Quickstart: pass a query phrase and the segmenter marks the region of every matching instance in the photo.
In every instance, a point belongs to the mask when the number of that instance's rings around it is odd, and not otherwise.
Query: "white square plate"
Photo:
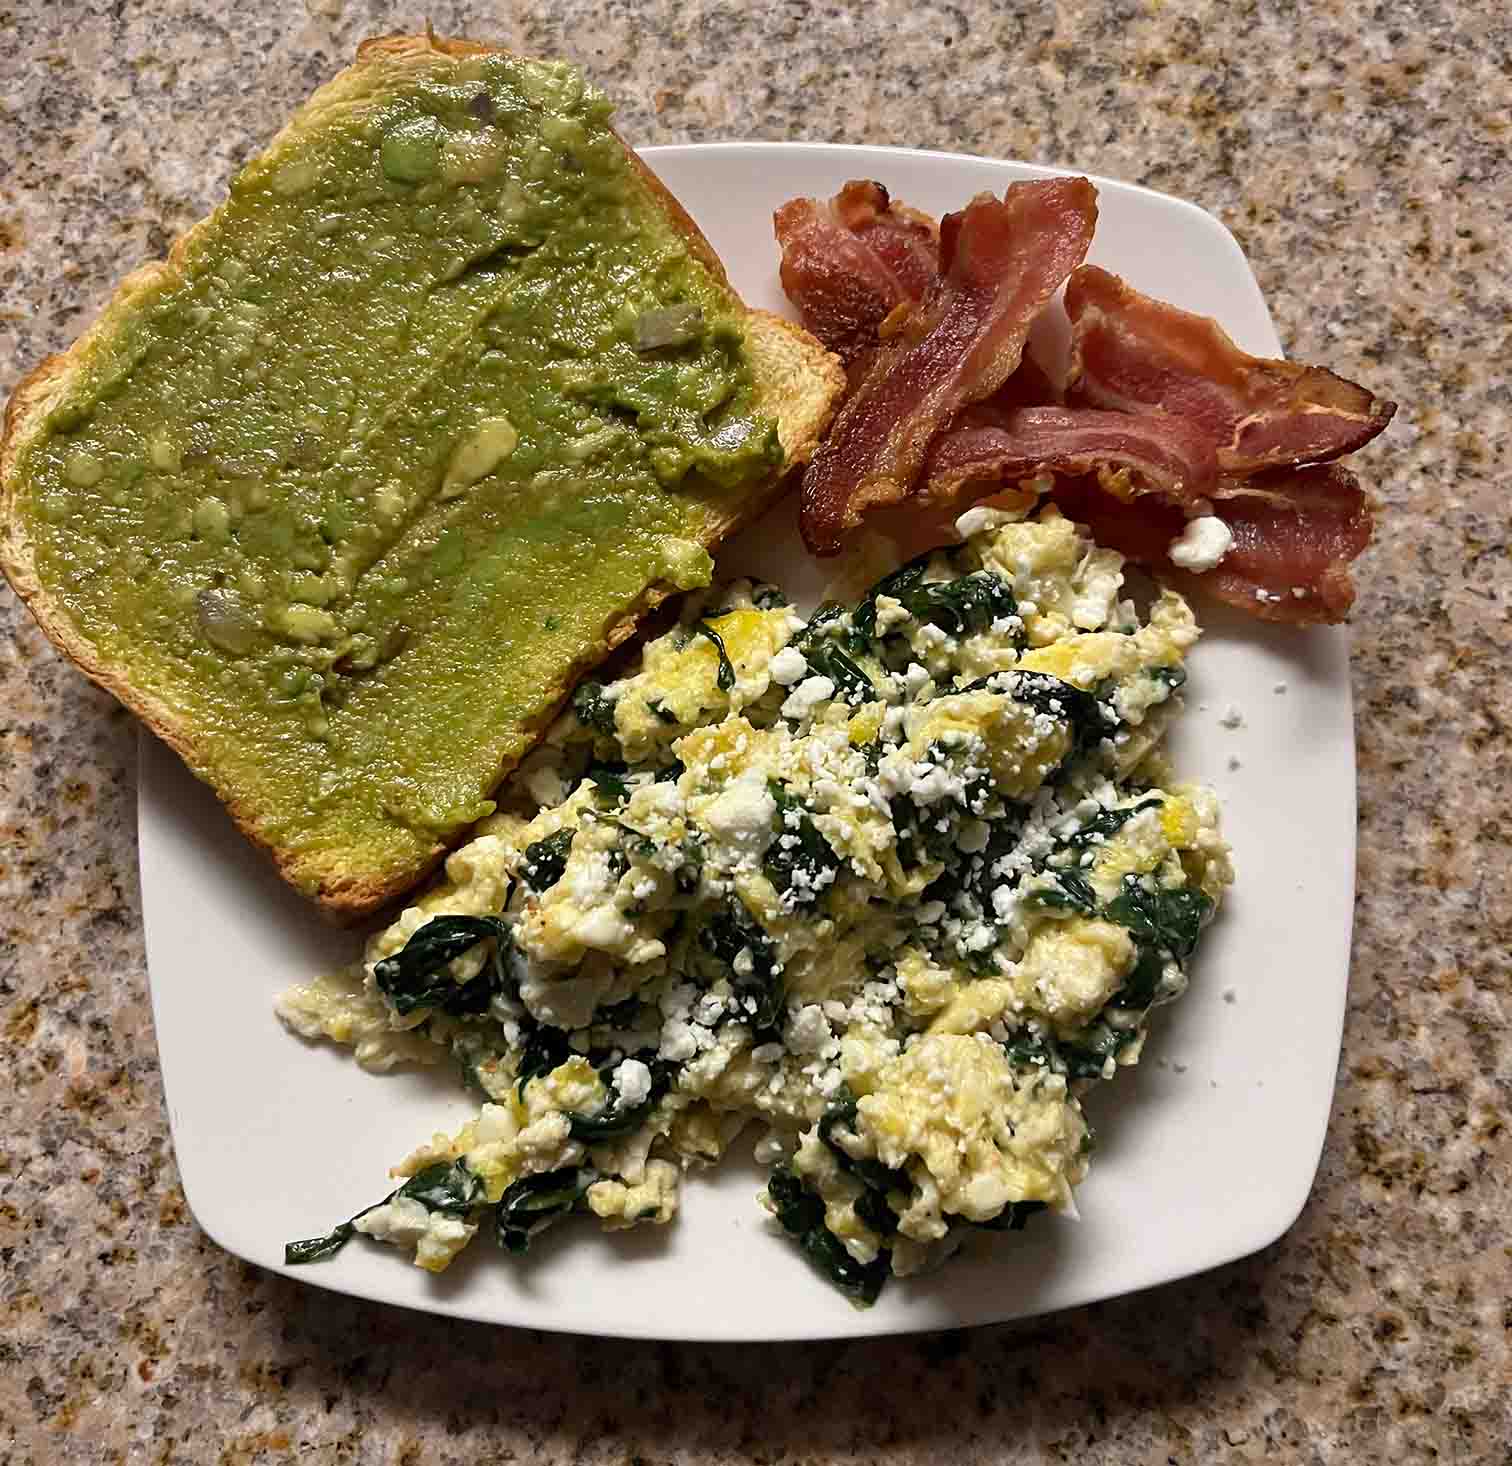
[[[1094,1090],[1087,1105],[1100,1145],[1079,1200],[1082,1220],[1037,1217],[1024,1233],[991,1238],[934,1277],[890,1285],[874,1308],[860,1312],[818,1278],[754,1202],[761,1182],[744,1142],[718,1171],[690,1176],[673,1226],[605,1237],[589,1224],[561,1224],[519,1261],[478,1242],[440,1279],[409,1265],[399,1252],[358,1239],[336,1259],[290,1271],[304,1282],[447,1315],[552,1330],[672,1339],[761,1340],[867,1335],[985,1323],[1077,1305],[1181,1277],[1241,1257],[1277,1239],[1298,1215],[1316,1170],[1331,1100],[1343,1018],[1352,912],[1356,796],[1346,634],[1338,630],[1286,631],[1199,605],[1207,636],[1195,655],[1173,753],[1182,774],[1217,786],[1240,880],[1197,957],[1190,994],[1158,1017],[1143,1065]],[[154,1012],[173,1139],[188,1201],[200,1225],[224,1249],[281,1272],[284,1241],[319,1234],[388,1191],[387,1167],[436,1130],[453,1130],[472,1110],[450,1071],[369,1076],[335,1048],[306,1046],[286,1035],[271,1011],[276,992],[352,955],[356,939],[333,932],[238,835],[214,799],[161,743],[143,735],[139,811],[141,878]],[[794,194],[829,196],[849,177],[878,177],[901,199],[939,215],[983,190],[1051,171],[1012,163],[906,150],[815,145],[723,144],[650,149],[646,157],[699,221],[749,303],[782,310],[771,211]],[[1281,354],[1257,285],[1234,238],[1195,205],[1099,179],[1101,216],[1091,257],[1153,295],[1218,318],[1248,351]],[[726,564],[790,584],[803,570],[786,505],[727,555]],[[1232,705],[1244,715],[1237,729],[1220,721]]]

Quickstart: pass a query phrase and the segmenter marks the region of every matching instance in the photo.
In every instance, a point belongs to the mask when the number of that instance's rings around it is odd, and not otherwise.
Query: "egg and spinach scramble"
[[[1049,507],[1033,519],[974,509],[959,524],[964,539],[887,575],[856,604],[827,603],[805,619],[773,588],[739,581],[688,607],[679,626],[645,646],[638,671],[607,684],[588,683],[512,783],[513,798],[446,862],[445,878],[370,943],[362,964],[283,994],[277,1012],[294,1032],[350,1045],[365,1068],[452,1060],[482,1102],[475,1119],[418,1147],[394,1169],[398,1189],[326,1236],[288,1245],[290,1263],[329,1256],[357,1231],[409,1250],[420,1267],[440,1272],[482,1229],[513,1253],[559,1216],[586,1212],[611,1229],[671,1220],[689,1167],[714,1162],[754,1124],[756,1159],[769,1169],[760,1201],[821,1272],[860,1303],[874,1300],[886,1279],[932,1268],[976,1231],[1017,1230],[1034,1211],[1068,1209],[1094,1145],[1079,1095],[1139,1059],[1153,1008],[1184,991],[1186,964],[1233,871],[1210,790],[1172,781],[1160,748],[1199,628],[1183,598],[1165,590],[1143,615],[1123,591],[1122,561]]]

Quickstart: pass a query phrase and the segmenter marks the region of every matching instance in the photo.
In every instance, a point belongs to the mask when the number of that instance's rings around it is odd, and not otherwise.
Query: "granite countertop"
[[[1413,7],[1259,3],[840,4],[793,0],[743,10],[699,1],[401,6],[329,0],[278,6],[19,0],[5,11],[8,56],[0,114],[0,388],[76,335],[126,270],[153,256],[217,199],[231,171],[368,34],[423,25],[580,60],[622,104],[623,131],[640,143],[744,137],[902,143],[1073,165],[1185,195],[1222,216],[1249,253],[1289,351],[1364,380],[1402,404],[1395,428],[1364,456],[1387,513],[1360,576],[1352,668],[1358,720],[1360,838],[1355,953],[1337,1095],[1316,1191],[1295,1228],[1255,1258],[1145,1294],[1014,1326],[897,1341],[744,1349],[614,1344],[493,1329],[389,1310],[262,1274],[209,1244],[188,1214],[171,1154],[148,1009],[135,852],[134,723],[54,652],[7,590],[0,598],[0,1055],[9,1081],[0,1173],[0,1459],[7,1463],[667,1461],[1111,1462],[1512,1460],[1512,1253],[1506,1219],[1512,1208],[1512,1049],[1505,1040],[1512,912],[1507,449],[1512,26],[1494,0],[1425,0]]]

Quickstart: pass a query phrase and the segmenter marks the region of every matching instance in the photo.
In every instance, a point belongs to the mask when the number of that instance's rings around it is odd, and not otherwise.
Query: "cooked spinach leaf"
[[[855,1158],[835,1138],[835,1132],[842,1129],[855,1136],[858,1107],[856,1099],[843,1085],[820,1119],[818,1127],[819,1138],[828,1146],[841,1168],[854,1176],[870,1189],[884,1196],[889,1192],[898,1191],[908,1194],[912,1188],[912,1182],[905,1171],[888,1167],[874,1158]]]
[[[522,1177],[506,1188],[494,1210],[494,1231],[497,1244],[513,1254],[525,1254],[534,1235],[551,1221],[576,1209],[589,1188],[598,1178],[596,1171],[583,1167],[569,1167]]]
[[[870,1305],[878,1297],[887,1277],[891,1253],[884,1248],[871,1263],[861,1264],[851,1257],[840,1240],[824,1227],[824,1204],[806,1190],[788,1167],[779,1165],[769,1175],[767,1189],[777,1220],[797,1241],[804,1254],[828,1280],[862,1306]]]
[[[677,724],[679,720],[675,713],[666,708],[662,700],[658,698],[646,698],[646,706],[649,712],[664,724],[673,725]]]
[[[548,1074],[571,1056],[567,1033],[562,1029],[532,1021],[533,1025],[523,1037],[516,1069],[516,1093],[521,1096],[528,1081]]]
[[[1116,1058],[1125,1049],[1138,1040],[1141,1031],[1136,1027],[1117,1027],[1100,1018],[1078,1033],[1074,1039],[1061,1041],[1058,1046],[1060,1057],[1067,1077],[1073,1079],[1098,1079],[1103,1077],[1107,1061]]]
[[[1029,905],[1043,908],[1071,910],[1093,915],[1097,909],[1097,894],[1086,874],[1077,866],[1047,867],[1045,873],[1053,877],[1058,884],[1054,887],[1041,887],[1028,894],[1026,898]]]
[[[419,1201],[430,1211],[455,1216],[464,1215],[484,1197],[485,1187],[482,1179],[472,1172],[463,1159],[457,1158],[449,1163],[439,1162],[425,1168],[409,1179],[393,1195],[398,1198],[407,1198]]]
[[[1152,944],[1138,943],[1137,948],[1137,961],[1125,978],[1117,996],[1118,1005],[1136,1008],[1147,1008],[1152,1005],[1164,984],[1166,962],[1159,949]]]
[[[954,821],[938,813],[932,805],[922,810],[907,794],[899,793],[889,800],[890,817],[896,833],[898,858],[903,868],[907,871],[927,862],[952,863],[959,854],[956,843],[957,832]]]
[[[958,636],[985,630],[997,620],[1017,615],[1017,603],[1007,582],[990,571],[978,571],[951,581],[923,582],[895,596],[916,620],[937,626],[948,634]],[[1015,637],[1016,643],[1022,644],[1021,629]]]
[[[1129,874],[1124,877],[1119,895],[1106,905],[1104,915],[1108,920],[1124,925],[1141,944],[1151,943],[1167,949],[1179,962],[1188,959],[1195,948],[1203,921],[1212,907],[1212,900],[1196,888],[1149,889],[1139,875]]]
[[[677,1072],[677,1066],[670,1061],[658,1059],[648,1054],[641,1060],[647,1063],[651,1073],[651,1088],[645,1099],[635,1105],[625,1105],[617,1095],[596,1115],[586,1116],[575,1114],[569,1116],[572,1138],[592,1144],[629,1133],[641,1125],[671,1086]]]
[[[838,642],[851,651],[862,651],[866,647],[867,637],[853,622],[849,628],[839,624],[847,614],[847,607],[841,602],[827,601],[818,607],[802,629],[795,635],[791,644],[812,663],[811,652],[822,646]]]
[[[935,551],[929,550],[883,577],[870,588],[853,614],[853,623],[858,633],[869,638],[877,637],[877,599],[883,595],[899,600],[911,589],[919,584]]]
[[[1150,797],[1133,805],[1104,809],[1087,820],[1065,839],[1063,847],[1081,851],[1090,846],[1102,843],[1115,834],[1137,814],[1162,807],[1163,799],[1159,797]]]
[[[891,1237],[897,1232],[899,1216],[889,1204],[884,1193],[869,1187],[854,1201],[854,1210],[858,1218],[882,1237]]]
[[[877,600],[884,595],[899,602],[916,621],[935,625],[950,635],[959,636],[987,629],[996,620],[1017,615],[1017,602],[1007,581],[991,571],[981,570],[946,580],[928,581],[924,577],[936,551],[929,551],[881,579],[867,594],[852,616],[857,631],[869,638],[877,635]],[[1022,628],[1015,632],[1015,644],[1022,645]]]
[[[1006,675],[1007,690],[1016,700],[1050,716],[1069,723],[1072,743],[1063,766],[1093,750],[1111,730],[1098,701],[1089,693],[1047,674],[1032,672],[1017,672]]]
[[[621,762],[589,765],[583,776],[593,782],[599,799],[617,803],[627,798],[629,794],[629,787],[627,782],[628,766]]]
[[[580,684],[574,692],[571,702],[572,710],[581,723],[604,735],[615,736],[615,704],[604,696],[604,684],[590,680]]]
[[[434,917],[415,931],[401,951],[377,962],[373,971],[378,987],[401,1017],[423,1007],[434,1007],[453,1017],[485,1011],[494,995],[510,988],[504,964],[511,941],[508,925],[499,918],[449,915]],[[491,937],[496,943],[492,961],[474,979],[458,984],[447,970],[450,962]]]
[[[553,834],[526,846],[522,871],[523,878],[530,889],[538,893],[548,889],[560,880],[565,871],[571,846],[576,833],[574,828],[564,827]]]
[[[409,1198],[418,1201],[430,1211],[459,1216],[465,1215],[484,1198],[483,1181],[459,1158],[449,1163],[439,1162],[422,1170],[380,1201],[362,1210],[324,1236],[286,1243],[285,1248],[285,1265],[308,1263],[336,1255],[356,1233],[355,1223],[370,1212],[399,1198]]]
[[[1032,1030],[1024,1030],[1010,1038],[1004,1046],[1009,1061],[1018,1067],[1042,1069],[1074,1080],[1102,1078],[1106,1062],[1138,1039],[1138,1027],[1118,1028],[1100,1019],[1078,1034],[1074,1040],[1057,1040],[1048,1033]]]
[[[758,1034],[773,1030],[780,1020],[784,1002],[784,993],[774,948],[762,928],[751,919],[743,906],[736,901],[728,911],[716,917],[699,930],[700,945],[728,971],[728,978],[742,1015]],[[749,951],[749,965],[740,961],[742,953]]]
[[[736,674],[734,666],[727,653],[723,639],[706,621],[699,621],[694,629],[709,640],[714,646],[718,659],[717,684],[720,690],[728,692],[734,688],[736,681]]]
[[[805,653],[811,675],[826,676],[834,683],[837,697],[852,705],[877,700],[877,692],[870,677],[837,643],[830,641],[821,643]]]
[[[285,1264],[291,1266],[317,1261],[334,1255],[342,1249],[355,1233],[355,1220],[373,1208],[368,1208],[350,1220],[341,1224],[323,1236],[285,1243],[284,1258]]]
[[[793,906],[812,904],[833,880],[842,862],[814,822],[802,800],[774,778],[767,785],[777,807],[777,834],[767,851],[764,863],[768,877],[779,894],[790,894]]]

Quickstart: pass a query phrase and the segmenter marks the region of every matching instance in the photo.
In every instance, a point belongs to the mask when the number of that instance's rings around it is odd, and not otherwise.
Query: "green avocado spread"
[[[343,852],[400,873],[481,813],[501,768],[519,756],[562,691],[568,671],[650,584],[703,585],[711,570],[702,535],[783,458],[774,423],[753,411],[753,384],[736,302],[688,248],[609,129],[609,104],[569,66],[486,55],[415,70],[402,91],[347,102],[245,168],[212,223],[192,238],[177,278],[113,322],[82,377],[23,450],[21,503],[43,583],[90,640],[194,730],[199,773],[252,808],[263,839],[293,851],[308,886]]]

